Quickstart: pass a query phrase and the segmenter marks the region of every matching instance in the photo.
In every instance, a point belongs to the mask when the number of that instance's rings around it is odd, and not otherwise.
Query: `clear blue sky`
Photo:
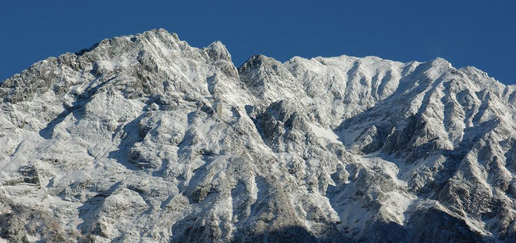
[[[388,0],[319,1],[265,1],[228,0],[212,1],[170,1],[98,0],[82,1],[56,0],[50,1],[4,0],[0,4],[0,81],[27,68],[33,63],[51,56],[57,56],[65,52],[76,52],[106,38],[122,35],[139,33],[154,28],[164,28],[171,32],[175,32],[192,46],[203,47],[216,40],[222,41],[229,49],[237,67],[253,54],[263,54],[284,61],[296,55],[304,57],[349,55],[358,56],[372,55],[399,61],[426,61],[439,56],[449,60],[455,67],[476,66],[505,84],[516,84],[516,77],[512,74],[516,69],[516,0],[433,0],[392,1]]]

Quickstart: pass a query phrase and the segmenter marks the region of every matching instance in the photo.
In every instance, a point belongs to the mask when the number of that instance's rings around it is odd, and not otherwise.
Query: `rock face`
[[[252,57],[239,68],[235,67],[226,48],[218,41],[203,49],[192,48],[174,34],[158,29],[135,35],[104,40],[89,49],[43,60],[0,84],[0,238],[15,242],[49,241],[88,242],[463,242],[516,242],[516,87],[503,85],[474,67],[457,69],[441,58],[426,62],[399,63],[374,57],[294,58],[284,63],[261,55]]]

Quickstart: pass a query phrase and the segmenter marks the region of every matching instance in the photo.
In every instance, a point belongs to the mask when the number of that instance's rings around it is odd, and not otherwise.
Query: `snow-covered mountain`
[[[238,69],[232,62],[230,54],[222,43],[216,42],[203,49],[193,48],[175,34],[159,29],[136,35],[103,40],[89,49],[44,60],[3,82],[0,89],[0,238],[14,242],[171,242],[516,242],[516,86],[505,86],[474,67],[456,69],[444,59],[421,62],[400,63],[375,57],[293,58],[285,63],[260,55],[252,57]]]

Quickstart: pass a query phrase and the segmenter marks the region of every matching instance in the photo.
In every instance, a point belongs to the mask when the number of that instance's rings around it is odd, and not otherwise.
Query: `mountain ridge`
[[[85,50],[43,60],[0,84],[0,142],[5,146],[0,150],[1,214],[3,225],[0,237],[11,241],[62,240],[105,242],[111,241],[176,242],[234,241],[241,242],[270,241],[349,242],[443,242],[453,238],[458,242],[510,242],[516,239],[514,196],[516,192],[516,86],[505,86],[478,69],[470,67],[457,69],[441,57],[428,62],[401,63],[374,57],[293,58],[283,63],[262,55],[253,56],[238,68],[231,61],[231,54],[218,40],[205,48],[194,48],[162,28],[140,34],[106,39]]]

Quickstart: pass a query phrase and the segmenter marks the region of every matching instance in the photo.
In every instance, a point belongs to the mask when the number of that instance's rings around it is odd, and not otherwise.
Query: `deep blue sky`
[[[109,0],[72,1],[66,0],[45,1],[8,0],[0,2],[0,81],[27,68],[33,63],[51,56],[57,56],[65,52],[76,52],[106,38],[122,35],[133,34],[160,27],[179,34],[180,38],[189,42],[191,46],[204,47],[216,40],[222,41],[230,51],[237,67],[253,54],[263,54],[285,61],[296,55],[304,57],[349,55],[358,56],[372,55],[399,61],[426,61],[438,56],[449,60],[455,67],[476,66],[505,84],[516,84],[516,77],[512,74],[516,67],[516,1],[512,0],[432,0],[393,1],[385,0],[326,1],[322,0],[302,1],[235,1],[231,0],[209,1],[160,1]]]

